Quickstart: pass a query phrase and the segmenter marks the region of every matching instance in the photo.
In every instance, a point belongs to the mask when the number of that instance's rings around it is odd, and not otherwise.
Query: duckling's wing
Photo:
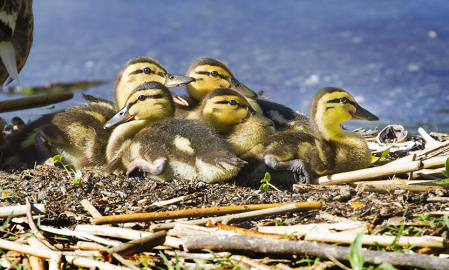
[[[87,101],[93,103],[102,103],[111,104],[109,105],[114,106],[114,103],[111,101],[98,97],[97,97],[87,94],[82,93],[82,97]]]
[[[266,99],[260,98],[256,98],[258,99],[254,99],[261,109],[266,117],[273,121],[278,129],[285,129],[289,123],[294,122],[305,124],[309,123],[309,118],[304,114],[298,112],[282,104]]]

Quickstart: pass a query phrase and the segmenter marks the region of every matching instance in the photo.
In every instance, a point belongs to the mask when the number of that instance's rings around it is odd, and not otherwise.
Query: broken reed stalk
[[[304,211],[316,209],[321,209],[321,202],[303,202],[301,203],[287,204],[287,205],[271,208],[258,210],[245,213],[236,214],[217,217],[211,218],[205,218],[198,220],[186,221],[181,223],[187,224],[194,225],[206,224],[207,221],[211,220],[215,222],[230,221],[236,222],[241,220],[245,220],[253,218],[257,218],[266,216],[282,214],[290,212],[300,211]],[[167,223],[165,224],[157,224],[150,226],[150,231],[154,231],[172,229],[176,223]]]
[[[161,245],[165,242],[166,232],[161,230],[160,232],[154,233],[150,235],[128,242],[120,244],[114,247],[108,249],[106,252],[110,254],[117,253],[123,256],[127,256],[146,250],[150,250],[156,246]]]
[[[266,239],[252,236],[230,235],[214,235],[212,236],[186,236],[182,237],[185,242],[184,247],[186,251],[206,249],[214,251],[246,251],[267,254],[299,255],[307,253],[308,256],[325,257],[328,255],[332,256],[338,260],[349,260],[349,248],[329,245],[323,243],[308,241],[290,241]],[[366,263],[377,264],[381,262],[388,262],[396,266],[405,266],[418,267],[430,269],[449,269],[448,260],[421,254],[408,254],[393,252],[362,250],[361,253]]]
[[[411,172],[427,168],[440,167],[445,165],[446,160],[449,156],[440,156],[432,158],[422,161],[413,161],[405,163],[393,164],[389,164],[381,166],[353,171],[324,176],[314,179],[314,184],[327,185],[343,184],[358,181],[373,179],[392,175]]]
[[[423,167],[422,161],[416,161],[408,163],[393,165],[387,165],[376,167],[341,173],[330,175],[322,176],[318,178],[314,179],[314,184],[327,185],[343,184],[356,181],[372,179],[401,173],[405,173],[422,169]]]
[[[19,205],[21,206],[16,206],[0,207],[0,218],[6,218],[13,212],[14,212],[12,216],[14,217],[21,216],[25,216],[27,212],[27,206],[25,205]],[[43,204],[33,204],[32,207],[32,211],[36,214],[45,214],[46,210],[46,206]]]
[[[153,233],[123,228],[112,227],[108,227],[95,225],[88,225],[80,224],[75,228],[74,232],[82,232],[92,234],[92,235],[103,236],[118,238],[132,240],[138,239],[152,234]]]
[[[447,245],[445,239],[442,237],[427,236],[419,237],[413,237],[401,236],[397,243],[400,246],[413,246],[422,247],[445,248]],[[304,240],[309,241],[314,241],[332,243],[341,243],[348,244],[352,243],[355,239],[357,235],[354,234],[340,233],[307,232]],[[362,239],[362,245],[376,245],[376,243],[382,246],[390,246],[395,240],[395,236],[371,235],[364,235]]]
[[[374,183],[363,183],[359,184],[356,188],[357,192],[368,192],[385,193],[389,193],[396,190],[405,190],[415,192],[430,192],[438,190],[446,190],[443,186],[439,185],[432,185],[428,186],[424,185],[414,185],[398,184],[378,183],[372,182]]]
[[[286,205],[293,203],[280,203],[278,204],[271,204],[249,205],[219,207],[192,209],[183,210],[169,211],[154,213],[143,213],[122,215],[112,216],[107,216],[94,218],[94,224],[98,225],[101,224],[128,223],[126,222],[144,222],[161,220],[172,219],[195,217],[201,217],[215,215],[223,215],[241,212],[257,210],[271,208]]]
[[[416,159],[426,159],[426,156],[434,153],[435,152],[440,153],[444,151],[446,149],[443,149],[449,146],[449,140],[444,142],[440,144],[433,147],[416,152]],[[388,164],[394,165],[408,162],[412,161],[413,155],[410,155],[393,161]]]
[[[4,101],[0,102],[0,112],[8,112],[27,109],[41,107],[57,103],[71,99],[75,95],[72,93],[64,93],[62,94],[48,94],[40,96],[36,96],[19,99]]]

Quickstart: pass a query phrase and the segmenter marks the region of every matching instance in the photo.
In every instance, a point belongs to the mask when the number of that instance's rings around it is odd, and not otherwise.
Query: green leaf
[[[357,236],[353,242],[351,243],[349,251],[349,261],[353,270],[363,270],[364,260],[362,254],[362,239],[365,233],[365,230],[362,230]]]
[[[75,180],[78,181],[81,179],[82,173],[75,165],[69,164],[70,165],[66,165],[66,167],[71,169],[74,172],[75,176]]]
[[[53,157],[53,162],[55,163],[59,162],[62,163],[62,156],[61,155],[57,155]]]
[[[390,148],[387,149],[382,153],[380,157],[371,156],[371,163],[373,164],[377,164],[379,160],[383,158],[389,154],[390,150]]]
[[[2,226],[2,230],[5,230],[6,228],[13,216],[14,211],[13,210],[5,221]]]
[[[382,264],[375,268],[375,270],[397,270],[397,268],[395,268],[392,264],[388,263],[382,263]]]
[[[445,225],[449,228],[449,219],[448,215],[444,215],[443,219],[444,218]]]
[[[437,179],[433,181],[433,183],[438,184],[449,184],[449,179]]]

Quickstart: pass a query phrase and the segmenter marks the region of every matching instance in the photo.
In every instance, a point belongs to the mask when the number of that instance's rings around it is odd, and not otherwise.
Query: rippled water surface
[[[380,123],[353,121],[349,127],[381,127],[387,124],[401,124],[413,132],[421,125],[429,131],[449,132],[449,1],[230,1],[73,1],[47,0],[34,2],[35,26],[34,44],[28,61],[20,75],[21,84],[35,86],[51,81],[110,80],[109,84],[86,90],[85,93],[112,99],[114,79],[129,58],[141,55],[155,58],[171,73],[184,74],[191,62],[201,57],[211,57],[224,61],[239,80],[255,91],[264,90],[266,95],[299,111],[308,113],[315,92],[324,86],[337,86],[348,90],[362,106],[380,117]],[[78,91],[74,99],[58,104],[52,109],[44,108],[1,114],[6,120],[17,114],[27,120],[84,101]],[[0,93],[0,100],[16,98],[21,96]],[[184,88],[173,89],[179,94],[184,94]]]

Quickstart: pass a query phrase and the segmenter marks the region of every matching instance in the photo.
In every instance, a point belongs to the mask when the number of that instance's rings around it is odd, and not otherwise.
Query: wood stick
[[[1,207],[0,210],[0,218],[7,218],[13,211],[13,217],[24,216],[26,216],[27,210],[27,206],[25,205],[21,205],[19,206],[15,206]],[[46,210],[46,206],[43,204],[33,204],[32,207],[32,212],[36,214],[45,214]]]
[[[376,167],[347,172],[324,176],[314,179],[314,184],[327,185],[344,184],[346,183],[363,180],[373,179],[382,177],[401,173],[405,173],[422,169],[423,167],[422,161],[409,162],[409,163],[393,165],[387,165]]]
[[[186,251],[208,249],[215,251],[223,251],[227,250],[244,251],[273,254],[294,255],[303,254],[307,253],[308,256],[327,257],[324,251],[338,260],[348,260],[349,254],[349,248],[329,245],[322,243],[307,241],[288,241],[267,239],[250,236],[237,235],[233,236],[225,235],[216,235],[212,236],[184,236],[185,243],[184,248]],[[442,259],[426,255],[418,254],[406,254],[395,252],[374,251],[368,250],[362,250],[361,252],[365,262],[373,264],[379,264],[379,262],[388,262],[396,266],[405,266],[418,267],[432,269],[449,269],[449,265],[447,259]]]
[[[430,186],[418,185],[388,184],[380,183],[382,184],[372,183],[363,183],[358,185],[356,189],[358,193],[359,192],[370,192],[385,193],[389,193],[396,190],[405,190],[415,192],[421,192],[441,190],[445,190],[445,188],[440,185],[435,184],[435,185]]]
[[[115,246],[122,243],[120,241],[104,239],[104,238],[99,237],[83,232],[77,232],[66,229],[58,229],[50,227],[43,225],[41,225],[41,230],[49,232],[55,234],[69,236],[74,236],[84,239],[89,239],[108,246]]]
[[[357,235],[344,233],[333,233],[311,232],[307,232],[304,240],[309,241],[314,241],[332,243],[343,243],[348,244],[352,243],[355,239]],[[398,241],[398,245],[403,246],[411,246],[415,245],[419,247],[424,247],[445,248],[446,244],[444,238],[442,237],[425,236],[421,237],[413,237],[401,236]],[[389,246],[395,241],[395,236],[371,235],[364,235],[362,239],[362,245],[375,245],[375,242],[382,246]]]
[[[271,233],[265,233],[252,230],[248,229],[246,229],[234,226],[226,225],[221,223],[210,221],[209,220],[206,224],[207,227],[213,228],[217,228],[221,230],[229,231],[242,235],[249,235],[254,236],[271,239],[276,239],[285,238],[285,234]]]
[[[138,239],[146,236],[153,235],[153,233],[123,228],[112,227],[108,227],[95,225],[85,225],[81,224],[76,226],[74,232],[82,232],[87,233],[92,235],[103,236],[118,238],[132,240]]]
[[[250,211],[270,208],[284,205],[293,204],[291,203],[281,203],[279,204],[269,204],[251,205],[229,206],[223,207],[201,208],[183,210],[169,211],[154,213],[143,213],[123,215],[111,216],[106,216],[102,217],[94,218],[94,224],[98,225],[99,224],[128,223],[126,222],[144,222],[161,220],[182,218],[191,217],[201,217],[213,215],[224,215],[234,213]]]
[[[201,219],[202,220],[195,220],[183,222],[181,223],[195,225],[205,224],[209,220],[216,222],[221,222],[225,220],[231,220],[236,221],[262,217],[271,215],[275,215],[298,211],[304,211],[316,209],[321,209],[321,202],[303,202],[301,203],[289,204],[282,206],[272,208],[264,209],[253,211],[246,213],[236,214],[218,217]],[[167,223],[165,224],[159,224],[151,225],[150,228],[151,231],[165,230],[172,229],[175,225],[175,223]]]
[[[169,230],[168,233],[170,236],[174,236],[178,237],[186,235],[205,235],[224,234],[236,234],[233,232],[221,230],[217,228],[207,228],[202,226],[187,224],[180,223],[176,223],[173,229]]]
[[[423,161],[423,168],[426,169],[431,168],[435,168],[445,166],[446,161],[449,156],[445,155],[447,156],[441,156],[430,158],[426,160]]]
[[[86,211],[90,213],[92,217],[102,217],[101,213],[91,204],[89,200],[85,199],[84,198],[81,202],[81,204],[84,208]]]
[[[116,253],[113,253],[112,256],[118,261],[124,265],[130,268],[131,269],[136,270],[140,270],[140,269],[128,261],[120,255]]]
[[[27,109],[41,107],[61,102],[71,99],[75,95],[72,93],[64,93],[62,94],[49,94],[38,96],[28,97],[19,99],[11,100],[4,101],[0,102],[0,113],[4,112],[8,112]]]
[[[38,229],[34,222],[33,218],[32,217],[32,206],[28,199],[29,198],[26,198],[27,214],[26,212],[27,218],[27,223],[29,224],[31,231],[33,234],[32,238],[33,237],[34,237],[39,241],[41,242],[50,249],[53,250],[57,250]]]
[[[449,202],[449,197],[430,197],[432,198],[427,198],[426,201],[429,202]]]
[[[181,257],[193,259],[197,259],[213,261],[219,259],[227,259],[225,258],[231,254],[232,253],[226,252],[218,252],[213,254],[207,253],[190,253],[182,251],[176,250],[177,251],[169,250],[164,250],[164,253],[170,256],[175,256],[175,254],[179,257]]]
[[[417,158],[420,159],[421,159],[425,158],[427,154],[431,154],[440,150],[441,149],[449,146],[449,141],[444,141],[446,142],[443,142],[439,145],[434,146],[434,147],[415,152]],[[409,162],[412,160],[412,156],[414,155],[410,155],[403,158],[398,159],[389,163],[389,164],[394,165]]]
[[[269,270],[273,270],[274,268],[271,267],[261,263],[255,261],[245,256],[237,255],[232,255],[230,258],[235,261],[238,262],[240,262],[239,261],[248,265],[252,268],[251,269]]]
[[[95,260],[90,259],[77,256],[65,256],[67,262],[71,264],[89,269],[93,269],[97,268],[101,270],[128,270],[131,268],[126,267],[122,267],[112,264],[106,262],[102,262]]]
[[[126,256],[134,254],[144,250],[149,250],[154,247],[163,244],[165,241],[166,233],[165,231],[161,231],[148,236],[142,237],[142,238],[125,243],[116,246],[108,249],[106,252],[110,254],[117,253],[123,256]]]
[[[0,249],[10,250],[26,254],[43,258],[48,259],[50,259],[54,254],[53,250],[51,252],[45,249],[37,248],[22,244],[11,241],[0,239]]]
[[[310,232],[318,232],[327,233],[331,230],[350,230],[359,228],[361,229],[366,228],[367,224],[363,222],[357,221],[351,221],[347,222],[334,223],[332,224],[327,223],[301,224],[289,226],[259,226],[258,229],[260,232],[269,233],[274,233],[283,235],[288,234],[302,235],[306,234]]]

